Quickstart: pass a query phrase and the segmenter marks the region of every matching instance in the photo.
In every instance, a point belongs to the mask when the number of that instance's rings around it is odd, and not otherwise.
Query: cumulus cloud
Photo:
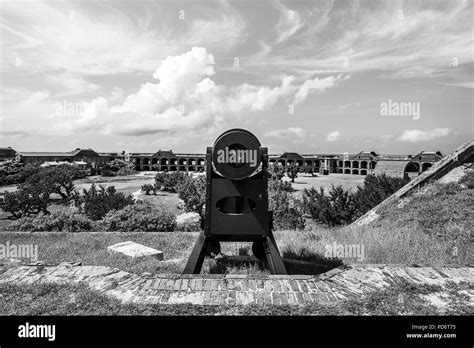
[[[437,128],[430,131],[424,131],[416,129],[412,130],[405,130],[399,138],[398,140],[404,142],[420,142],[433,140],[442,137],[449,135],[453,131],[448,128]]]
[[[109,101],[104,98],[97,98],[88,103],[83,114],[75,120],[62,125],[63,132],[68,127],[72,130],[86,131],[92,129],[101,131],[107,134],[142,135],[163,132],[171,133],[177,131],[194,130],[218,126],[232,118],[250,112],[257,112],[267,109],[283,99],[288,102],[292,99],[299,103],[303,102],[310,93],[322,92],[348,77],[342,75],[310,80],[297,85],[293,76],[283,76],[280,85],[274,87],[245,84],[230,87],[216,84],[212,79],[216,72],[214,68],[215,62],[214,56],[202,47],[194,47],[189,51],[180,55],[167,57],[154,72],[153,77],[159,82],[155,83],[148,82],[142,85],[137,92],[127,96],[121,105],[109,105]]]
[[[296,127],[289,127],[291,128],[284,129],[280,129],[268,131],[264,134],[264,136],[269,137],[273,137],[279,139],[293,138],[300,139],[304,138],[304,137],[306,133],[302,128]]]
[[[326,137],[326,140],[329,142],[334,142],[338,140],[341,136],[341,132],[340,132],[336,130],[329,133],[328,134]]]

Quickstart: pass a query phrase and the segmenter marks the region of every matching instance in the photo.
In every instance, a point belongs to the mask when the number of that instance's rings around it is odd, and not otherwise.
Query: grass
[[[407,284],[400,284],[384,290],[375,291],[361,298],[353,299],[330,305],[314,304],[303,306],[292,306],[252,305],[232,306],[228,305],[208,306],[185,304],[135,304],[131,303],[123,304],[116,299],[108,297],[96,291],[89,289],[85,283],[78,284],[42,284],[28,285],[0,284],[0,315],[4,316],[15,315],[25,316],[54,315],[157,315],[161,316],[174,315],[184,315],[188,316],[201,315],[272,315],[276,316],[289,315],[382,315],[390,316],[397,315],[469,315],[468,296],[461,292],[469,289],[468,283],[450,284],[444,289],[437,286]],[[425,296],[443,293],[448,300],[447,305],[441,308],[432,304]]]

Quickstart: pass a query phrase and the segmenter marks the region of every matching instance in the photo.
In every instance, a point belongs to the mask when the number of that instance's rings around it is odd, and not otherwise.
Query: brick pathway
[[[474,267],[455,268],[437,267],[412,267],[400,265],[380,265],[346,266],[332,270],[318,276],[296,275],[283,276],[279,275],[259,276],[237,275],[178,275],[172,276],[158,275],[150,276],[133,274],[103,266],[81,266],[64,263],[57,266],[28,265],[12,266],[0,266],[0,283],[31,284],[40,282],[51,283],[76,283],[84,281],[93,289],[124,302],[147,303],[187,303],[208,305],[227,304],[244,304],[302,305],[312,303],[335,303],[345,299],[356,298],[375,290],[386,288],[403,280],[414,283],[433,284],[444,286],[447,281],[458,282],[465,281],[474,284]],[[474,292],[471,288],[469,295],[474,299]]]

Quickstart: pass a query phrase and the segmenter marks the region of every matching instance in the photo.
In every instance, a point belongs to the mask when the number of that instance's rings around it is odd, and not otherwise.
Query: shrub
[[[280,166],[276,164],[273,164],[268,167],[267,175],[268,173],[269,180],[280,180],[284,177],[285,173],[284,169]]]
[[[130,175],[135,173],[134,165],[132,162],[123,160],[121,159],[115,159],[111,161],[110,161],[103,166],[101,170],[101,175],[104,176],[119,176]]]
[[[141,186],[141,191],[145,192],[146,195],[149,195],[150,191],[154,191],[153,192],[154,195],[156,192],[156,186],[151,184],[145,184]]]
[[[292,229],[290,230],[300,229],[304,229],[305,225],[305,220],[303,216],[303,205],[301,200],[293,197],[288,191],[280,190],[271,191],[269,195],[269,207],[273,212],[273,224],[275,229],[283,230]]]
[[[162,190],[168,192],[174,193],[178,192],[178,186],[182,184],[190,175],[184,172],[178,172],[159,172],[155,177],[155,185],[157,190]]]
[[[409,182],[409,179],[396,178],[387,176],[383,174],[379,176],[367,175],[365,178],[363,187],[359,187],[355,195],[355,199],[357,207],[357,217],[361,216],[370,210],[404,186]]]
[[[311,216],[315,220],[326,224],[332,226],[351,223],[355,219],[357,211],[356,203],[354,195],[349,191],[344,190],[342,186],[335,186],[333,185],[327,197],[324,193],[322,187],[319,192],[314,187],[309,189],[304,189],[304,203],[305,209]]]
[[[20,184],[25,182],[27,178],[40,171],[41,168],[39,166],[30,164],[25,165],[18,163],[9,163],[2,166],[0,170],[0,185],[9,185]]]
[[[186,175],[185,179],[176,187],[180,197],[184,202],[186,212],[194,211],[201,215],[205,203],[206,195],[206,177],[203,175],[191,176],[193,175]]]
[[[113,231],[128,232],[133,231],[156,232],[162,232],[173,231],[176,226],[176,220],[174,215],[162,209],[157,208],[145,203],[139,203],[134,205],[130,205],[118,211],[110,211],[104,218],[101,223],[101,225],[105,231]]]
[[[42,214],[35,216],[24,217],[12,223],[6,228],[11,231],[29,231],[34,232],[38,231],[67,232],[77,232],[94,231],[95,227],[94,222],[85,216],[85,215],[74,212],[57,211],[47,215]]]
[[[130,194],[126,195],[121,192],[117,192],[114,186],[109,186],[106,188],[101,185],[98,191],[94,183],[89,190],[83,188],[83,196],[80,196],[76,193],[75,197],[76,205],[80,207],[81,211],[85,213],[90,218],[93,220],[98,220],[104,217],[110,210],[119,210],[129,205],[135,204],[133,198]]]

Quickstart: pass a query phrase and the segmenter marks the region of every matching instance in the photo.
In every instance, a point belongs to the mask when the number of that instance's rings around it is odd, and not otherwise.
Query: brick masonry
[[[343,266],[317,276],[307,275],[273,275],[263,276],[241,275],[138,275],[103,266],[82,266],[75,264],[63,263],[56,266],[32,265],[0,265],[0,284],[10,283],[19,284],[56,283],[74,283],[85,282],[93,289],[123,302],[172,304],[187,303],[202,305],[262,304],[283,305],[302,305],[314,303],[333,304],[346,299],[357,298],[376,290],[386,288],[403,280],[419,284],[433,284],[443,286],[449,281],[457,283],[462,282],[474,283],[474,267],[413,267],[401,265],[371,265]],[[469,294],[474,300],[474,292],[471,288]],[[474,307],[472,300],[469,306]]]

